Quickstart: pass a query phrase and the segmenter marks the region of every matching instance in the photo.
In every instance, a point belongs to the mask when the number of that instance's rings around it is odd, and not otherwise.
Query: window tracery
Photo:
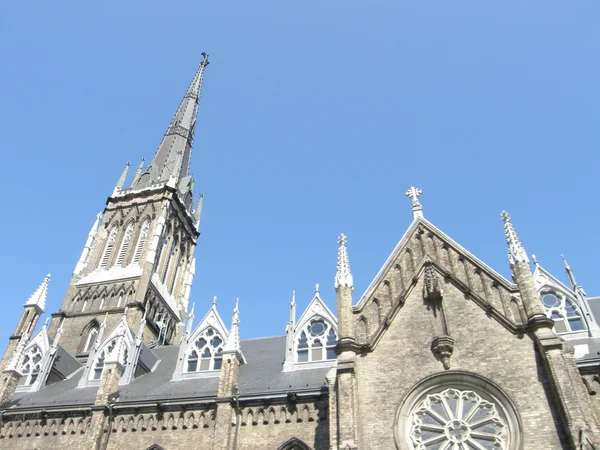
[[[422,450],[439,449],[481,449],[492,450],[507,449],[507,437],[508,427],[493,403],[483,399],[476,392],[451,388],[439,393],[427,395],[415,408],[411,415],[411,438],[414,449]]]
[[[29,386],[33,384],[37,379],[39,375],[41,368],[41,364],[43,357],[42,352],[38,345],[34,345],[26,351],[21,364],[21,372],[24,378],[24,385]]]
[[[201,333],[198,336],[188,352],[185,367],[185,371],[189,373],[207,371],[220,370],[222,363],[222,353],[224,342],[223,337],[212,327],[208,327]]]
[[[296,346],[296,358],[297,362],[309,362],[336,359],[335,347],[337,340],[337,335],[335,330],[331,324],[323,318],[317,316],[312,319],[304,326],[297,339]]]
[[[562,293],[557,291],[544,291],[541,295],[544,308],[548,317],[554,320],[554,329],[556,333],[565,333],[586,330],[586,326],[578,307],[573,303],[571,299],[566,296]]]

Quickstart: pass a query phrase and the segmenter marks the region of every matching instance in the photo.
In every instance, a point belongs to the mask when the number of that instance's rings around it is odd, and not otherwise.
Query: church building
[[[233,312],[219,310],[216,298],[210,305],[193,300],[192,286],[195,272],[194,251],[199,235],[203,195],[194,195],[194,180],[188,172],[203,80],[210,61],[204,56],[150,164],[142,160],[127,187],[128,163],[90,231],[61,304],[36,332],[36,326],[44,311],[50,280],[49,274],[25,303],[0,364],[0,449],[179,450],[517,450],[600,449],[600,298],[588,297],[565,260],[566,282],[547,271],[524,250],[508,213],[501,212],[512,279],[506,279],[426,219],[420,201],[421,191],[413,186],[407,191],[414,219],[398,243],[390,243],[391,252],[361,298],[354,294],[347,237],[339,235],[335,277],[336,311],[328,309],[318,286],[303,312],[292,295],[288,316],[281,321],[282,336],[240,340],[240,309],[237,302]]]

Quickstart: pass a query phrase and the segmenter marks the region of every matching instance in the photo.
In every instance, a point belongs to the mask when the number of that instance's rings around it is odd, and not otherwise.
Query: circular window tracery
[[[482,399],[479,395],[472,391],[463,391],[451,388],[439,393],[429,395],[418,404],[412,415],[411,438],[415,449],[421,450],[464,449],[484,449],[488,450],[506,449],[506,441],[507,427],[497,410],[494,404]]]
[[[474,373],[456,370],[431,375],[422,380],[406,393],[399,406],[396,417],[395,436],[397,449],[404,450],[523,450],[522,424],[514,404],[502,389],[490,380]]]

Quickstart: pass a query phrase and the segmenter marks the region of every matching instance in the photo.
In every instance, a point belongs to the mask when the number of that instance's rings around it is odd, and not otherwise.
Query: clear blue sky
[[[279,1],[227,2],[100,1],[4,2],[0,9],[0,114],[3,208],[0,224],[2,303],[0,329],[5,339],[13,330],[25,301],[49,271],[52,275],[47,312],[57,310],[96,213],[101,211],[126,161],[152,156],[201,58],[200,51],[208,51],[212,63],[206,73],[192,164],[197,189],[206,193],[201,235],[196,252],[198,264],[192,295],[199,318],[209,307],[212,296],[217,294],[223,318],[228,325],[235,297],[240,296],[242,337],[284,334],[292,288],[296,290],[300,314],[312,296],[315,283],[320,283],[323,298],[335,310],[333,283],[338,233],[347,233],[357,301],[411,222],[410,202],[403,194],[412,183],[423,190],[424,216],[504,276],[509,274],[500,211],[508,210],[527,251],[535,254],[546,268],[563,277],[560,253],[564,253],[589,295],[600,295],[597,256],[600,252],[598,197],[600,78],[599,1],[523,1],[481,2],[353,1],[295,2]]]

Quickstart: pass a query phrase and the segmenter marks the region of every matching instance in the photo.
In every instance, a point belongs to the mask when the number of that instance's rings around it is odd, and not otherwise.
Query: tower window
[[[125,231],[119,252],[117,258],[117,265],[123,266],[127,253],[129,245],[133,232],[133,223],[130,223],[127,227]]]
[[[212,327],[208,327],[205,331],[201,333],[192,346],[187,356],[186,372],[212,371],[221,369],[222,364],[222,348],[224,340]]]
[[[96,328],[92,328],[88,335],[85,346],[84,347],[84,352],[89,352],[95,343],[96,339],[98,335],[98,329]]]
[[[301,332],[297,340],[296,347],[296,354],[297,362],[310,362],[334,359],[336,358],[335,350],[335,346],[337,342],[337,336],[335,330],[329,322],[320,317],[315,317],[307,323]]]
[[[140,233],[136,247],[132,262],[135,263],[139,263],[146,242],[150,224],[150,220],[146,219],[141,226]]]
[[[107,241],[101,260],[100,264],[100,268],[106,269],[108,266],[113,248],[115,243],[117,232],[117,228],[115,225],[112,229],[109,234]]]

